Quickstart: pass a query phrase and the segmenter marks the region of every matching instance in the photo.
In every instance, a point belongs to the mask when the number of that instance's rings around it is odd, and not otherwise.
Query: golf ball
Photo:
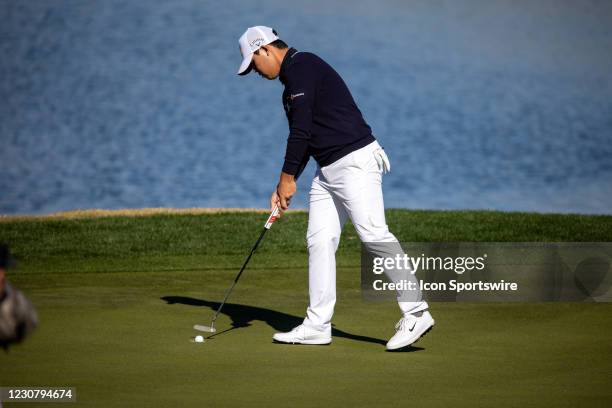
[[[204,340],[203,336],[199,335],[197,336],[196,336],[194,340],[199,343],[204,342]]]

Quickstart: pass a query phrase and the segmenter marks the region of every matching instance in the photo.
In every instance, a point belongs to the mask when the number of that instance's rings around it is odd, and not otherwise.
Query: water
[[[411,1],[303,2],[292,4],[281,1],[124,1],[0,0],[0,214],[43,213],[80,208],[186,207],[265,207],[281,169],[288,130],[280,99],[281,83],[234,75],[240,62],[237,39],[248,26],[262,24],[273,26],[290,45],[319,54],[338,70],[349,86],[362,112],[391,159],[392,171],[384,180],[386,207],[446,209],[487,209],[549,212],[612,213],[612,2],[570,1]],[[307,208],[309,180],[315,170],[312,160],[298,184],[294,207]]]

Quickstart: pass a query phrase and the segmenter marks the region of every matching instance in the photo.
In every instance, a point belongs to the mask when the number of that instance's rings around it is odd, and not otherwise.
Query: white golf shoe
[[[396,350],[407,346],[413,344],[433,328],[435,322],[430,313],[426,310],[418,317],[411,314],[401,318],[395,327],[397,333],[387,342],[386,347],[387,350]]]
[[[324,345],[332,343],[331,331],[331,327],[324,331],[320,331],[311,327],[301,324],[293,329],[289,332],[275,333],[273,339],[278,342],[294,344]]]

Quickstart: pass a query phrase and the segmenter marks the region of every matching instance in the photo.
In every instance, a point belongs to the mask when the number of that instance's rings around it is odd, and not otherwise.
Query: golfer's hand
[[[277,190],[275,189],[272,194],[270,200],[270,212],[272,212],[273,211],[275,206],[278,205],[279,205],[280,208],[280,199],[277,193]]]
[[[279,200],[281,210],[283,211],[287,210],[290,204],[290,200],[297,190],[294,176],[283,172],[281,174],[280,181],[277,186],[276,192]]]

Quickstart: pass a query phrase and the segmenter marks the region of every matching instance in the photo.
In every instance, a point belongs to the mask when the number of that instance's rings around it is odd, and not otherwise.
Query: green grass
[[[190,343],[193,323],[207,323],[258,235],[267,215],[259,213],[172,215],[55,220],[0,220],[0,241],[10,242],[19,266],[8,278],[26,293],[38,309],[41,325],[27,341],[0,356],[0,386],[75,386],[79,405],[95,407],[138,406],[296,406],[553,406],[607,406],[612,395],[612,305],[581,303],[431,303],[437,328],[405,353],[385,353],[384,342],[390,337],[399,314],[394,303],[363,303],[360,296],[359,241],[351,225],[346,225],[338,256],[338,297],[333,344],[325,347],[273,345],[271,335],[301,322],[307,302],[307,254],[305,244],[307,213],[290,213],[281,218],[266,237],[218,321],[219,330],[230,329],[201,344]],[[463,211],[455,212],[388,210],[388,226],[402,242],[612,241],[612,217]]]

